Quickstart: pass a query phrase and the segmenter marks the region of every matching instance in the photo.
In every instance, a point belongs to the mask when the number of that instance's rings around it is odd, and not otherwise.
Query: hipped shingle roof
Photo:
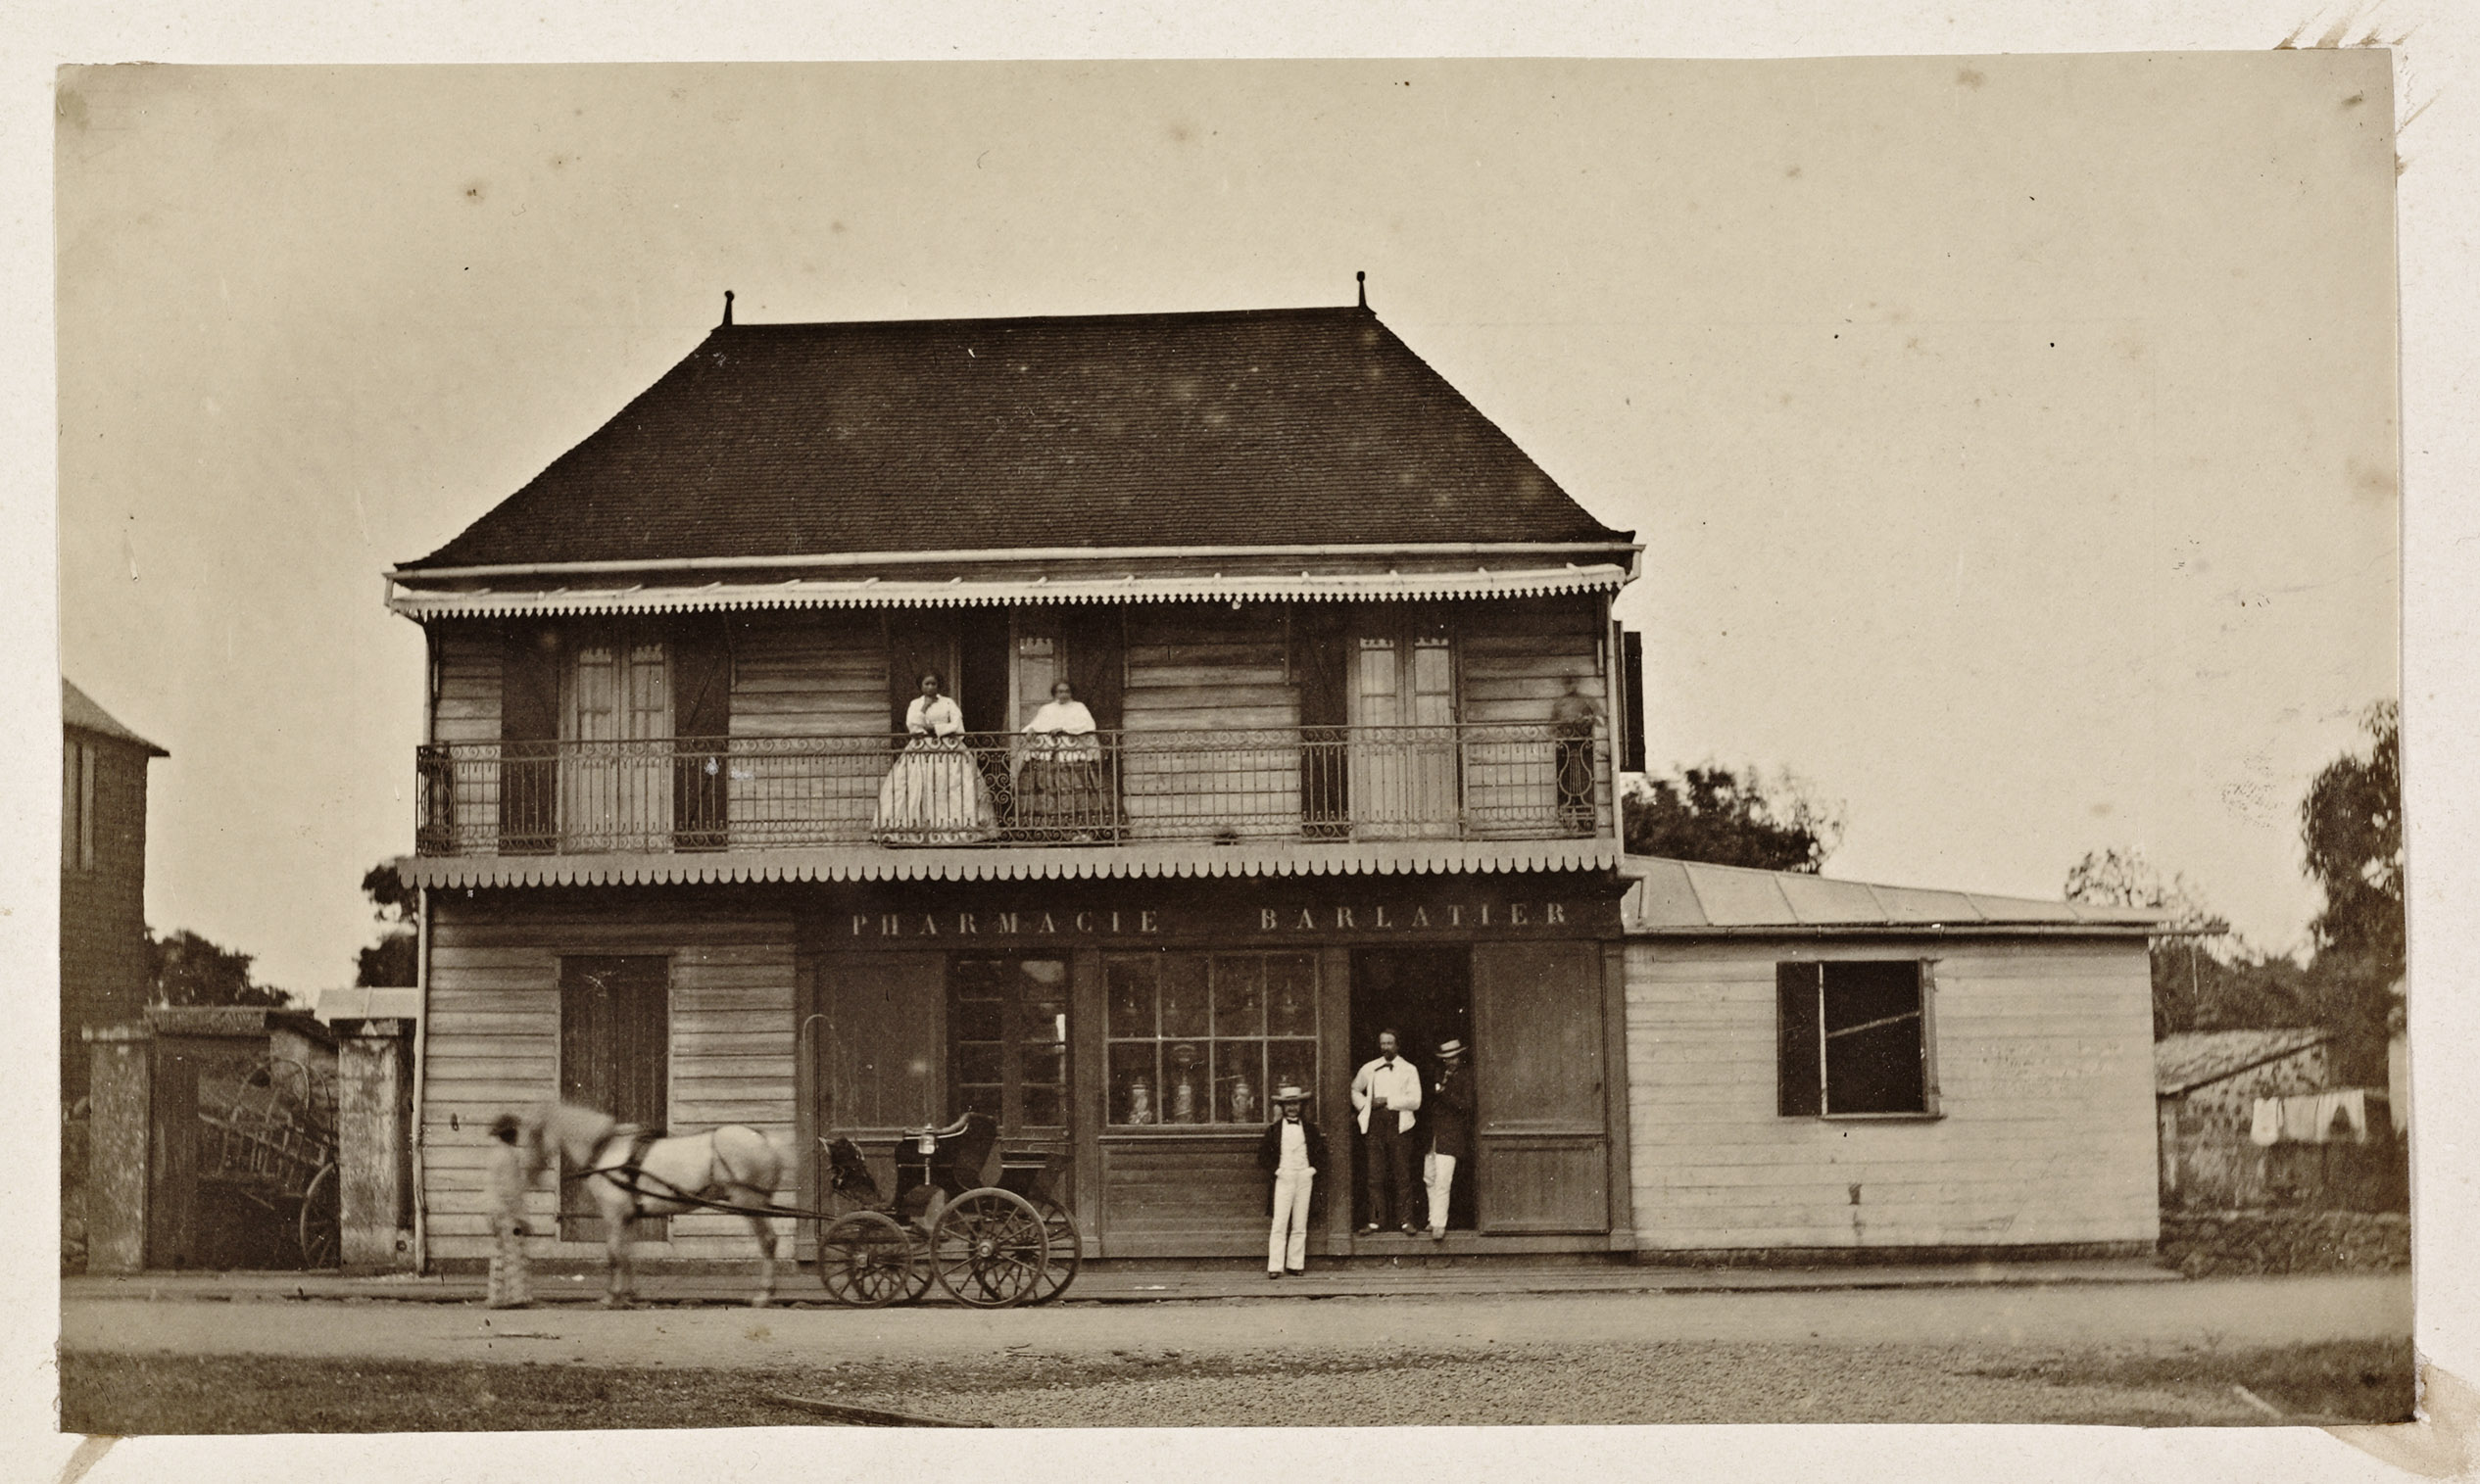
[[[1580,507],[1510,439],[1364,308],[1075,317],[723,326],[601,428],[446,546],[401,570],[449,567],[1021,548],[1627,542]]]

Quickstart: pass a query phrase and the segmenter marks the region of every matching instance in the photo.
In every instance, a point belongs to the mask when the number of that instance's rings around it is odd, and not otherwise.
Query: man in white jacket
[[[1364,1236],[1397,1224],[1405,1235],[1420,1235],[1411,1172],[1411,1133],[1422,1098],[1421,1075],[1397,1054],[1398,1039],[1393,1029],[1386,1029],[1378,1037],[1379,1056],[1359,1068],[1350,1091],[1364,1144],[1364,1175],[1367,1203]]]

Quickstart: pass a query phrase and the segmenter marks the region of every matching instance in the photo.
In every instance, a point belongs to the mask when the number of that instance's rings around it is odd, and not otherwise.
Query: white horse
[[[641,1130],[594,1110],[551,1102],[521,1120],[519,1138],[529,1181],[564,1158],[567,1178],[579,1180],[590,1194],[605,1226],[608,1275],[605,1308],[629,1308],[635,1300],[629,1245],[633,1221],[644,1216],[669,1216],[705,1209],[705,1201],[746,1208],[771,1205],[784,1169],[783,1155],[762,1131],[744,1125],[727,1125],[692,1135],[643,1139]],[[775,1284],[775,1234],[769,1219],[744,1211],[760,1252],[760,1286],[752,1307],[764,1307],[772,1301]]]

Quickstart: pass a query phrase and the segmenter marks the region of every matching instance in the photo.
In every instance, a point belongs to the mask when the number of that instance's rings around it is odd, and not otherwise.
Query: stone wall
[[[2266,1211],[2163,1213],[2160,1257],[2189,1276],[2299,1273],[2347,1270],[2399,1270],[2410,1266],[2409,1217],[2400,1213]]]

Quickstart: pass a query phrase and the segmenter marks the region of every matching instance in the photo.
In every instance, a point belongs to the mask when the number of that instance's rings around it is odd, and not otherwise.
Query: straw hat
[[[1302,1088],[1295,1083],[1286,1082],[1277,1086],[1270,1100],[1277,1105],[1306,1101],[1306,1094]]]
[[[1467,1049],[1464,1042],[1457,1038],[1450,1037],[1436,1046],[1436,1054],[1442,1058],[1454,1058],[1461,1057]]]

